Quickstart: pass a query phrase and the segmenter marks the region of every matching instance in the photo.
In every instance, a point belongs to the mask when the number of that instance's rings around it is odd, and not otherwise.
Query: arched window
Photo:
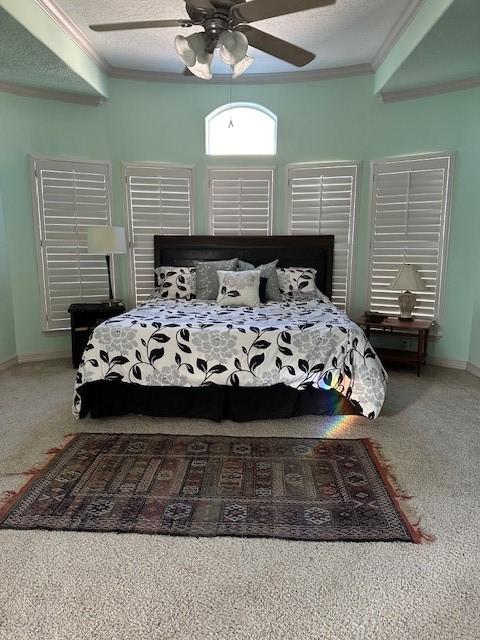
[[[277,139],[277,117],[267,109],[257,104],[239,102],[222,106],[209,114],[206,118],[206,154],[227,156],[236,155],[275,155]]]

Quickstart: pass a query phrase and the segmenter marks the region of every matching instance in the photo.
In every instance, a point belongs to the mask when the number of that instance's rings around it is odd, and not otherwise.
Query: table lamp
[[[398,302],[400,310],[399,320],[404,321],[413,321],[414,319],[411,315],[416,303],[416,295],[411,291],[426,291],[426,286],[419,273],[417,265],[404,263],[400,268],[395,278],[389,288],[392,290],[398,290],[402,291],[398,298]]]
[[[108,274],[109,292],[109,298],[106,303],[110,305],[114,305],[118,303],[113,296],[111,277],[110,258],[110,254],[126,254],[126,244],[125,231],[123,227],[95,226],[88,228],[87,232],[88,238],[88,254],[105,254]]]

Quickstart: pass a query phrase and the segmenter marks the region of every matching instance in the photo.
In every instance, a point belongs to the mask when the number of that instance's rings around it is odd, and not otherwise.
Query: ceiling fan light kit
[[[241,60],[235,64],[231,66],[232,74],[232,79],[235,79],[244,73],[251,65],[254,61],[253,57],[247,55]]]
[[[298,67],[303,67],[315,58],[314,54],[292,44],[248,25],[252,22],[335,4],[336,0],[248,0],[186,0],[186,10],[190,19],[162,20],[91,25],[91,29],[97,32],[179,26],[183,27],[202,26],[204,31],[194,33],[187,37],[181,35],[175,36],[174,45],[178,57],[191,73],[203,79],[212,79],[211,66],[215,49],[218,49],[221,59],[231,67],[232,78],[236,78],[245,72],[255,59],[247,54],[249,45],[271,55]]]
[[[244,58],[247,54],[249,44],[247,38],[243,33],[239,32],[223,31],[218,38],[218,47],[220,56],[225,63],[230,65],[234,65]]]
[[[174,44],[177,55],[184,65],[195,75],[203,79],[212,79],[211,65],[213,60],[213,53],[208,53],[208,45],[205,33],[197,32],[187,37],[180,35],[175,37]],[[232,70],[232,78],[238,77],[252,64],[253,58],[247,55],[248,41],[245,35],[240,32],[222,31],[218,39],[217,46],[220,56],[225,63],[230,65]]]

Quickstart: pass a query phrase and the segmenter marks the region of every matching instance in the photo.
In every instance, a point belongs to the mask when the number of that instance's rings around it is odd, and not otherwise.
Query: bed
[[[94,418],[133,413],[156,416],[176,416],[240,421],[308,415],[362,415],[371,419],[379,415],[385,396],[386,374],[377,356],[360,328],[322,295],[315,299],[269,302],[258,307],[218,307],[214,301],[194,300],[152,300],[101,324],[93,332],[76,375],[73,409],[74,416],[81,419],[89,414]],[[280,267],[310,267],[316,269],[316,286],[329,298],[332,292],[333,236],[214,237],[200,236],[154,236],[155,266],[190,266],[197,260],[221,260],[236,257],[255,264],[266,263],[278,258]]]

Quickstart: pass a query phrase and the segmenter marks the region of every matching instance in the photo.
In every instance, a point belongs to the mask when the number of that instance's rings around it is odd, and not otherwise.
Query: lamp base
[[[123,301],[119,299],[115,299],[111,298],[113,299],[106,299],[101,301],[101,305],[102,304],[107,307],[112,307],[123,306]]]
[[[413,321],[414,319],[411,314],[415,306],[416,300],[416,294],[406,291],[399,295],[398,300],[400,311],[399,321]]]

